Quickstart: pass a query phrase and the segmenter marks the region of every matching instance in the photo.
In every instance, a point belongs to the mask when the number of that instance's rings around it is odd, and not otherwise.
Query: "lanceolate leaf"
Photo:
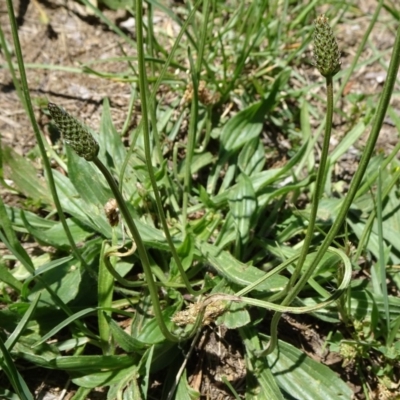
[[[110,112],[110,105],[108,99],[105,99],[103,103],[102,117],[99,136],[98,139],[100,149],[99,154],[105,161],[105,165],[113,168],[119,173],[121,167],[124,161],[126,154],[126,149],[120,137],[113,124]]]
[[[212,267],[216,269],[218,273],[225,277],[229,281],[243,287],[247,286],[254,282],[266,274],[264,272],[252,266],[243,264],[234,258],[231,254],[212,245],[206,243],[202,243],[199,248],[206,260],[208,260]],[[279,291],[283,289],[287,282],[287,278],[279,275],[275,275],[270,278],[259,285],[256,290],[261,292],[265,292],[269,293]]]
[[[236,190],[231,192],[229,200],[230,211],[231,211],[235,224],[241,245],[245,245],[249,241],[250,235],[250,230],[252,227],[252,221],[254,218],[257,202],[255,191],[250,180],[246,175],[242,174],[236,187]]]
[[[276,80],[273,85],[270,92],[267,97],[243,110],[238,113],[225,124],[221,134],[221,139],[222,153],[228,152],[229,153],[236,151],[246,143],[258,136],[260,133],[264,122],[265,116],[268,112],[272,110],[276,103],[279,90],[284,80],[288,80],[290,73],[288,69],[282,73]]]
[[[28,160],[17,153],[9,147],[5,147],[2,151],[3,161],[6,167],[6,177],[12,180],[18,190],[27,197],[32,199],[35,201],[49,205],[53,203],[48,189],[46,183],[43,179],[38,178],[38,172]]]
[[[278,348],[271,354],[267,356],[271,370],[283,393],[290,395],[295,395],[295,399],[310,400],[346,400],[352,398],[352,392],[346,383],[339,378],[336,373],[326,366],[313,360],[298,349],[291,345],[285,342],[280,340]]]

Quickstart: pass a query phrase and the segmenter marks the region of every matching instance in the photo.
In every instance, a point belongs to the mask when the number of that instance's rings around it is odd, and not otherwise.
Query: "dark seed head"
[[[314,53],[315,65],[321,74],[326,77],[330,76],[332,77],[339,72],[341,66],[339,49],[336,39],[327,19],[323,14],[314,21],[315,25],[314,37]]]
[[[78,156],[85,158],[88,161],[92,161],[98,154],[99,150],[99,146],[98,144],[89,131],[88,128],[75,118],[70,115],[62,108],[53,103],[48,103],[48,109],[53,119],[55,124],[62,134],[65,142],[67,144],[76,152]]]

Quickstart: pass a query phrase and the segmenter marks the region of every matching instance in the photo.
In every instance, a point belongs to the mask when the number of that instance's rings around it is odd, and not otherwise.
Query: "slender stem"
[[[368,26],[364,34],[360,44],[350,66],[349,67],[341,80],[341,84],[339,90],[338,90],[334,99],[334,106],[343,94],[343,92],[352,74],[356,68],[360,57],[368,40],[370,34],[376,22],[383,4],[384,0],[379,0],[374,13]],[[317,140],[321,133],[325,124],[325,120],[319,127],[315,135],[315,140]],[[300,162],[296,170],[296,176],[303,168],[304,163],[309,157],[305,157],[304,162]],[[311,144],[310,148],[311,150],[313,146]]]
[[[89,272],[91,272],[90,268],[81,255],[75,243],[66,220],[57,192],[50,164],[43,141],[42,136],[36,121],[30,95],[20,43],[18,35],[18,31],[13,7],[12,0],[7,0],[7,6],[11,28],[14,43],[14,47],[18,64],[21,85],[23,97],[21,100],[29,117],[31,124],[33,128],[43,162],[44,169],[46,173],[47,180],[57,212],[74,255]]]
[[[369,215],[364,227],[363,232],[359,240],[357,250],[354,255],[354,259],[358,260],[368,244],[369,239],[372,228],[373,223],[376,217],[377,211],[375,207]],[[382,201],[386,199],[400,179],[400,170],[396,168],[396,172],[393,174],[390,182],[385,189],[382,195]],[[385,162],[381,164],[380,168],[385,170],[386,164],[386,159]]]
[[[360,161],[359,166],[352,180],[348,193],[338,214],[334,222],[325,239],[319,248],[309,268],[301,277],[293,289],[287,294],[287,299],[293,299],[301,290],[311,276],[317,265],[322,259],[328,248],[334,239],[346,218],[347,214],[364,176],[370,159],[373,153],[377,139],[379,135],[390,100],[393,90],[400,64],[400,25],[397,32],[392,55],[387,76],[372,127],[370,135],[368,139]],[[281,314],[275,313],[271,323],[271,340],[268,346],[260,355],[267,355],[276,347],[277,341],[277,327]]]
[[[145,60],[143,38],[142,1],[136,1],[136,26],[137,44],[138,62],[139,80],[142,114],[142,123],[144,139],[144,147],[146,163],[150,180],[155,197],[158,213],[163,229],[173,257],[180,273],[183,281],[187,289],[191,294],[196,295],[202,293],[193,290],[188,279],[174,245],[165,216],[159,192],[153,170],[151,152],[149,125],[147,101],[147,82],[145,65],[144,60]]]
[[[139,232],[134,222],[123,198],[114,179],[108,170],[100,160],[96,156],[93,161],[93,162],[102,173],[106,179],[114,195],[120,210],[131,233],[137,247],[138,254],[141,261],[149,291],[155,316],[161,331],[167,340],[174,342],[179,341],[179,338],[170,332],[164,322],[157,292],[157,288],[153,277],[147,252]]]
[[[105,177],[114,195],[120,210],[135,242],[145,275],[155,316],[161,331],[166,339],[172,342],[176,342],[190,338],[200,329],[207,303],[218,296],[218,293],[211,296],[204,302],[204,306],[200,311],[192,328],[185,336],[176,336],[170,332],[164,322],[157,293],[157,288],[152,273],[150,263],[147,252],[139,232],[134,222],[123,198],[113,177],[103,163],[96,157],[94,157],[93,162]],[[229,297],[228,295],[223,298]]]
[[[123,127],[120,133],[120,136],[123,137],[126,133],[128,130],[129,126],[132,116],[134,108],[136,97],[136,89],[134,85],[132,83],[131,88],[131,94],[128,107],[128,111],[125,120]],[[122,178],[120,181],[123,182]],[[122,191],[122,186],[121,189]]]
[[[327,106],[325,132],[319,168],[318,169],[314,195],[312,201],[309,222],[307,231],[299,258],[292,276],[287,286],[289,291],[281,304],[282,306],[289,305],[297,295],[307,281],[303,282],[303,286],[294,286],[301,273],[303,265],[308,254],[312,239],[314,235],[314,231],[318,208],[319,200],[324,190],[325,174],[326,165],[328,156],[330,139],[332,127],[333,109],[333,83],[332,76],[326,76],[327,102]],[[262,355],[270,354],[275,348],[277,343],[277,326],[282,314],[281,312],[276,312],[273,317],[271,324],[271,338],[269,344]],[[312,264],[307,270],[305,274],[310,276],[315,268]]]
[[[158,164],[162,163],[163,159],[163,155],[160,138],[157,126],[156,107],[156,102],[150,100],[148,103],[150,119],[151,119],[152,135],[153,137],[154,149],[152,153],[155,153],[156,155],[157,162]],[[146,98],[150,98],[150,94],[148,86],[147,85],[145,86],[146,90]],[[153,160],[156,157],[152,156]],[[150,159],[150,165],[152,165]],[[146,156],[146,160],[147,162],[147,158]]]
[[[13,83],[19,98],[21,102],[26,108],[23,94],[21,90],[20,83],[17,77],[13,62],[12,61],[12,57],[9,51],[4,35],[4,34],[2,29],[0,25],[0,44],[1,48],[4,53],[5,59],[8,65],[8,68],[11,74]]]
[[[382,210],[383,206],[382,185],[382,171],[379,166],[378,171],[379,171],[378,178],[376,202],[377,224],[378,243],[379,259],[377,260],[377,264],[379,269],[381,281],[380,283],[384,306],[385,315],[386,319],[386,342],[390,333],[390,320],[391,322],[388,300],[388,292],[386,278],[386,264],[384,244],[383,223],[383,219]]]
[[[182,208],[182,221],[183,229],[186,230],[187,214],[191,184],[191,174],[192,162],[196,140],[196,133],[198,118],[198,89],[201,67],[203,62],[204,50],[208,32],[207,28],[210,14],[209,0],[205,0],[203,4],[204,16],[203,25],[197,57],[196,66],[191,61],[193,95],[191,105],[190,122],[187,143],[187,147],[185,165],[184,186]],[[192,59],[189,54],[190,61]]]
[[[384,86],[370,134],[368,139],[360,161],[359,166],[351,182],[349,190],[337,217],[312,262],[311,268],[311,274],[315,266],[319,263],[341,227],[345,219],[367,169],[369,161],[373,153],[384,119],[390,100],[392,94],[400,64],[400,25],[396,34],[396,38],[386,80]],[[299,280],[298,285],[303,281],[307,281],[309,277],[308,272]]]
[[[292,286],[297,280],[301,272],[303,265],[308,253],[314,233],[319,201],[323,193],[326,173],[326,165],[328,157],[330,140],[332,128],[333,108],[333,85],[332,76],[326,77],[327,101],[325,132],[319,166],[316,179],[314,196],[312,200],[309,223],[305,239],[296,268],[290,280],[290,286]]]
[[[192,73],[192,86],[193,90],[190,114],[190,121],[188,133],[186,154],[185,161],[185,170],[183,186],[182,213],[181,215],[183,228],[185,232],[187,228],[187,212],[189,201],[189,197],[191,185],[191,176],[192,162],[196,137],[196,133],[198,118],[198,94],[199,76],[197,68],[194,65],[191,53],[189,48],[189,57]]]
[[[200,4],[201,4],[202,0],[198,0],[189,14],[187,18],[182,25],[181,29],[170,51],[161,71],[158,76],[157,80],[153,87],[150,98],[150,103],[154,103],[155,98],[157,91],[169,68],[172,62],[177,49],[180,45],[182,38],[189,24],[194,17]],[[130,156],[135,148],[137,137],[140,132],[142,128],[143,122],[143,118],[139,124],[136,130],[135,134],[132,138],[130,146],[121,168],[120,177],[120,181],[122,185],[124,175]]]
[[[148,9],[147,16],[147,43],[148,53],[152,59],[155,59],[154,49],[153,42],[155,39],[153,26],[154,10],[153,4],[149,1],[147,4]],[[150,63],[151,75],[155,77],[155,72],[154,63],[152,62]]]
[[[98,321],[100,344],[102,349],[103,355],[110,355],[114,353],[115,347],[111,345],[111,340],[110,325],[108,319],[113,314],[109,310],[112,306],[113,295],[114,291],[114,279],[112,275],[105,266],[105,255],[109,246],[106,240],[104,240],[101,247],[99,268],[97,294],[98,292],[98,306],[99,308],[97,312],[98,316]],[[115,244],[116,238],[115,229],[113,229],[112,237],[113,245]]]

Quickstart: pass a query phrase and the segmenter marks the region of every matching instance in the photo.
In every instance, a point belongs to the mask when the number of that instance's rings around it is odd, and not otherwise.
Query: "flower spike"
[[[321,15],[314,20],[315,26],[314,37],[314,52],[315,66],[324,77],[332,77],[339,72],[341,67],[340,54],[336,39],[325,15]]]
[[[78,156],[85,158],[87,161],[91,161],[98,156],[99,149],[99,145],[93,137],[88,128],[75,118],[70,115],[62,108],[53,103],[48,103],[48,109],[57,127],[63,135],[65,143],[69,145],[76,152]]]

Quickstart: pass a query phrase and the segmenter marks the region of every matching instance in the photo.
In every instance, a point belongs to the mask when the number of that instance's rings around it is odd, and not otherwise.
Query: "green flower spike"
[[[332,77],[339,72],[341,67],[340,54],[335,36],[328,22],[328,18],[321,14],[314,22],[315,23],[314,40],[314,52],[315,66],[324,77]]]
[[[57,127],[63,135],[65,143],[69,145],[77,154],[79,156],[84,158],[88,161],[92,161],[97,157],[99,150],[99,146],[89,131],[88,128],[75,118],[68,114],[65,110],[53,103],[48,103],[48,109]]]

